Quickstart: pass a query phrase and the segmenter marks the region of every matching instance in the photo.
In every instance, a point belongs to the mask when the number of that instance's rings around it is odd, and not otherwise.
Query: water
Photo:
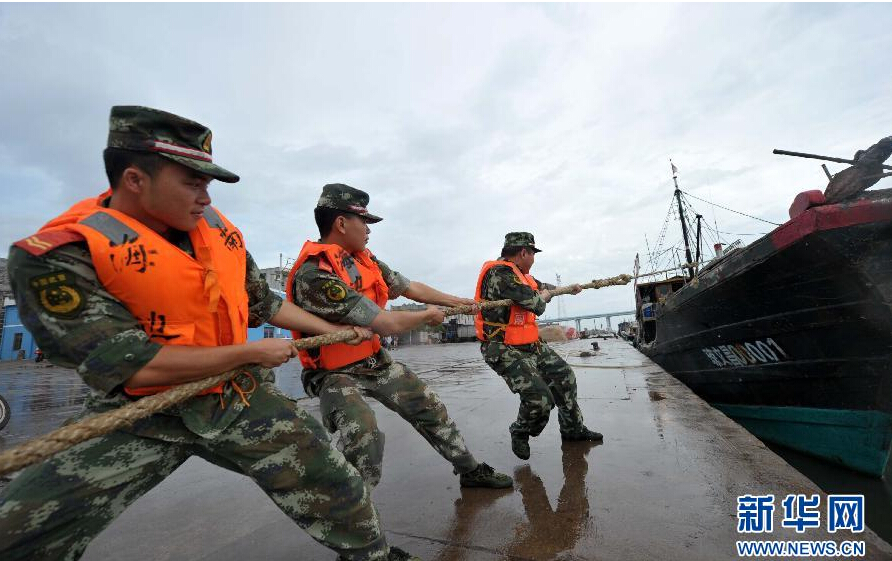
[[[768,447],[801,473],[810,479],[828,494],[863,494],[865,498],[865,510],[866,524],[887,542],[892,543],[892,482],[870,477],[835,465],[800,452],[775,444],[764,442]]]

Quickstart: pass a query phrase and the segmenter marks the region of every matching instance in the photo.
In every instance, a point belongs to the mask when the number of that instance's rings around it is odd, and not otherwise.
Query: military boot
[[[518,435],[512,434],[512,438],[511,440],[513,453],[519,458],[523,460],[529,460],[531,451],[530,453],[529,439],[528,435]]]
[[[566,433],[562,432],[561,437],[563,441],[584,441],[599,442],[603,441],[603,434],[591,430],[583,426],[582,428],[576,431]]]
[[[511,477],[505,474],[495,472],[493,468],[484,463],[479,463],[477,467],[470,472],[464,473],[460,475],[460,487],[509,488],[513,486],[513,481]]]

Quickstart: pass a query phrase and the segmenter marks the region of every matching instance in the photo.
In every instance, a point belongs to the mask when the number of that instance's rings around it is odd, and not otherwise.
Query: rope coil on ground
[[[79,443],[128,426],[136,421],[185,401],[205,390],[232,379],[241,372],[242,367],[224,373],[193,382],[182,384],[158,394],[147,396],[112,411],[92,416],[70,425],[65,426],[6,451],[0,454],[0,475],[5,475],[46,459]],[[293,342],[294,348],[301,350],[350,341],[356,338],[354,330],[341,330],[333,333],[300,339]],[[580,286],[586,289],[628,284],[632,277],[628,275],[620,275],[609,279],[597,280]],[[464,314],[470,314],[474,307],[469,305],[446,309],[443,313],[448,316]],[[507,300],[481,302],[477,307],[486,308],[510,305],[513,301]],[[571,293],[571,287],[561,287],[549,292],[553,296]]]

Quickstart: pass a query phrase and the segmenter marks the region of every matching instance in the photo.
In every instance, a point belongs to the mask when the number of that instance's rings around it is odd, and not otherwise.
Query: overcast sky
[[[280,253],[294,258],[305,240],[319,237],[311,213],[324,183],[343,182],[371,193],[370,211],[386,219],[372,227],[370,249],[394,269],[446,291],[471,297],[481,262],[496,257],[506,231],[531,230],[541,249],[532,274],[551,283],[559,273],[565,284],[631,272],[634,256],[657,238],[672,195],[669,157],[678,165],[680,187],[696,196],[776,222],[784,222],[791,199],[803,189],[823,189],[827,184],[818,162],[772,155],[773,147],[846,157],[892,133],[891,8],[888,4],[671,5],[373,5],[240,5],[236,4],[4,5],[0,5],[0,244],[5,246],[31,233],[73,203],[106,189],[101,159],[112,104],[149,105],[195,119],[214,130],[214,161],[242,176],[240,184],[212,184],[213,203],[244,231],[248,248],[262,267],[278,265]],[[633,308],[631,287],[604,289],[562,298],[566,315],[626,310]],[[749,234],[769,231],[772,227],[692,200],[696,209],[722,231]],[[680,238],[678,224],[670,224],[666,246]]]

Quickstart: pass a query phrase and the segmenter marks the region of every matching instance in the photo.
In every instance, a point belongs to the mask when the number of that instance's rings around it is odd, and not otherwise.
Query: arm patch
[[[35,256],[40,256],[60,246],[75,242],[83,241],[86,239],[80,233],[68,230],[55,230],[38,233],[18,241],[12,244]]]
[[[69,273],[62,271],[57,271],[29,279],[29,285],[33,290],[42,309],[51,315],[62,318],[73,318],[78,316],[85,303],[85,297],[83,292]]]

